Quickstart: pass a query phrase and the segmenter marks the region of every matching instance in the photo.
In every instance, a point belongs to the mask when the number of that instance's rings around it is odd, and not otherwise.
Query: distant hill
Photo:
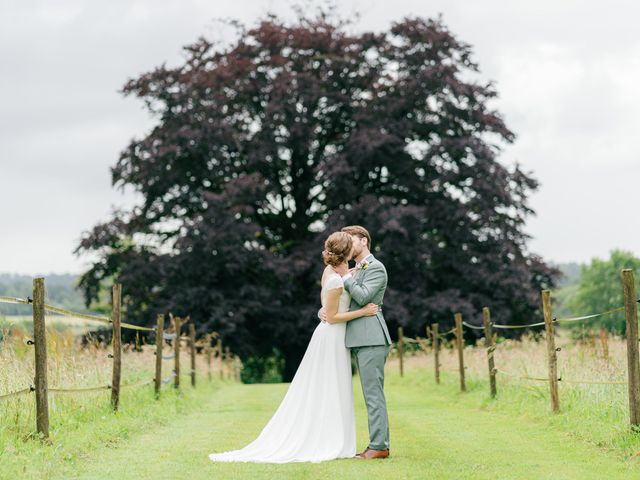
[[[45,276],[45,302],[76,311],[85,312],[87,311],[84,305],[82,293],[76,287],[79,277],[77,274],[49,274]],[[32,296],[33,283],[33,277],[29,275],[16,274],[12,273],[0,273],[0,296],[10,296],[24,298]],[[31,315],[31,307],[23,305],[4,304],[0,304],[0,316],[7,315]]]
[[[570,262],[568,263],[552,263],[552,267],[553,266],[557,268],[562,272],[562,276],[559,280],[558,287],[563,287],[576,284],[580,281],[581,268],[581,264],[574,262]]]

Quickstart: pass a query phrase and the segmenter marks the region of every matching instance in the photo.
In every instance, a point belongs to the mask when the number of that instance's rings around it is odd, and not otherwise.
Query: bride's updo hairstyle
[[[325,248],[322,253],[323,258],[325,265],[337,266],[347,261],[352,250],[353,242],[351,235],[347,234],[348,233],[338,231],[331,234],[326,240],[324,246]]]

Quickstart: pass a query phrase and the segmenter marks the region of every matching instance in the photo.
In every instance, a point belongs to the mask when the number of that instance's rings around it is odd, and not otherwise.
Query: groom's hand
[[[318,315],[318,317],[324,322],[328,321],[327,320],[327,317],[325,308],[323,307],[319,310]]]

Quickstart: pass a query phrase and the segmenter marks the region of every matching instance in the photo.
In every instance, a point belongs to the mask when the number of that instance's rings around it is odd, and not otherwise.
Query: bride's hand
[[[364,307],[362,307],[362,313],[366,316],[372,316],[377,314],[378,312],[378,305],[376,304],[370,303]]]

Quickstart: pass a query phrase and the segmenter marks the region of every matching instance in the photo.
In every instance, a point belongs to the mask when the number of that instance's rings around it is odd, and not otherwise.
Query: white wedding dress
[[[345,323],[332,324],[321,322],[315,329],[303,358],[284,398],[273,416],[256,439],[241,450],[209,454],[211,461],[230,461],[263,463],[314,462],[355,456],[356,450],[355,424],[350,353],[345,346]],[[324,307],[327,290],[344,287],[339,274],[330,273],[321,292],[321,301]],[[343,289],[339,304],[339,312],[349,311],[350,295]]]

